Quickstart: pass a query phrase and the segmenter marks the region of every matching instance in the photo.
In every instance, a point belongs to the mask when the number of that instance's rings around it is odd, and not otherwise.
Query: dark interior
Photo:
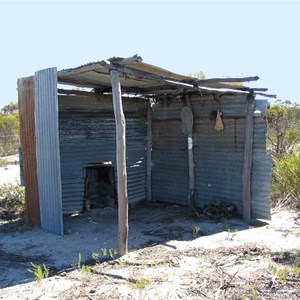
[[[115,205],[115,188],[114,169],[111,163],[104,162],[102,163],[98,163],[86,165],[84,168],[84,206],[85,210],[96,208],[102,208]]]

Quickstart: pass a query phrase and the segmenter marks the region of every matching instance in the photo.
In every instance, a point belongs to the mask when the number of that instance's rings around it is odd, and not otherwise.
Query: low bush
[[[18,218],[23,215],[24,211],[25,201],[25,189],[17,183],[11,184],[13,183],[7,183],[9,184],[4,184],[0,186],[0,219],[2,219],[9,220]]]
[[[5,167],[9,164],[9,160],[5,158],[0,157],[0,167]]]
[[[273,157],[274,165],[273,176],[272,189],[272,202],[273,206],[278,206],[282,207],[285,206],[299,210],[300,210],[300,147],[293,150],[284,156],[279,158]]]

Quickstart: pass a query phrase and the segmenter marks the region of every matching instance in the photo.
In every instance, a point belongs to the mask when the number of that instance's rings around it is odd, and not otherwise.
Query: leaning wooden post
[[[126,124],[124,115],[123,110],[121,92],[121,88],[119,76],[119,72],[115,70],[111,70],[110,74],[111,78],[113,101],[114,110],[116,127],[116,148],[117,156],[116,154],[117,166],[117,182],[118,204],[118,224],[119,228],[118,232],[119,252],[120,257],[128,253],[128,208],[127,185],[126,156]]]
[[[251,93],[248,98],[248,103],[246,120],[245,139],[244,161],[243,172],[242,192],[243,214],[243,220],[247,222],[251,220],[251,175],[253,155],[253,131],[254,101],[254,97]]]

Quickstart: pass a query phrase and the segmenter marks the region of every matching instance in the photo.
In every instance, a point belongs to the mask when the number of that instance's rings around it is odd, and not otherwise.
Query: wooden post
[[[128,208],[127,185],[126,156],[126,124],[124,115],[123,110],[121,92],[121,88],[119,76],[119,72],[116,70],[111,70],[110,74],[111,78],[114,112],[115,116],[116,130],[116,145],[117,175],[117,183],[118,205],[118,224],[119,228],[118,232],[119,252],[120,257],[128,253]]]
[[[253,155],[253,126],[254,104],[254,98],[252,94],[248,99],[248,103],[246,120],[245,137],[244,163],[243,170],[242,194],[243,212],[243,220],[247,222],[251,220],[251,175]]]
[[[148,106],[147,123],[147,184],[147,199],[148,201],[152,201],[152,160],[151,156],[152,148],[152,119],[151,106],[150,101]]]
[[[182,121],[181,128],[182,132],[186,135],[187,135],[188,157],[189,180],[188,206],[193,210],[194,210],[195,206],[195,165],[193,151],[193,125],[194,119],[192,109],[192,105],[190,97],[184,100],[186,100],[187,106],[183,107],[180,113],[180,117]]]
[[[191,132],[188,136],[188,156],[189,176],[189,204],[188,202],[189,208],[194,209],[195,207],[195,167],[193,151],[193,136]]]
[[[193,124],[190,133],[189,131],[188,138],[188,156],[189,176],[189,204],[188,202],[189,208],[194,209],[195,207],[195,165],[193,151]],[[187,101],[187,105],[190,109],[192,114],[192,120],[193,118],[192,107],[192,103],[190,97],[188,97]]]

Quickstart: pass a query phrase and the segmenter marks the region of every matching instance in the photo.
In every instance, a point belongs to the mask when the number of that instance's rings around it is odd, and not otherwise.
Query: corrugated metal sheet
[[[92,97],[87,97],[83,98],[75,96],[59,96],[60,116],[60,145],[62,177],[63,205],[63,211],[67,213],[81,210],[83,206],[84,187],[83,168],[85,164],[108,161],[112,161],[113,168],[116,164],[115,120],[113,115],[112,98],[100,97],[98,100]],[[130,203],[146,199],[146,144],[147,130],[146,126],[147,104],[145,101],[135,101],[123,99],[126,122],[127,169],[128,183],[128,200]],[[139,113],[141,117],[137,117]]]
[[[202,97],[196,96],[191,97],[194,116],[194,126],[193,131],[196,190],[197,196],[196,205],[200,207],[209,204],[214,198],[233,203],[238,207],[239,212],[242,212],[242,179],[244,159],[245,131],[246,106],[247,102],[246,96],[227,96],[220,97],[220,104],[211,96]],[[152,153],[153,165],[153,199],[164,200],[186,204],[188,195],[188,169],[186,137],[180,131],[181,122],[179,118],[180,111],[184,104],[184,98],[173,102],[166,99],[158,102],[154,107],[153,118],[153,149]],[[265,153],[266,143],[266,126],[264,116],[254,119],[254,158],[252,174],[252,208],[254,217],[269,218],[270,212],[268,196],[270,191],[270,183],[271,169],[268,158]],[[210,117],[210,113],[219,109],[223,112],[224,131],[219,132],[214,129],[215,123]],[[260,177],[265,176],[260,185],[255,179]]]
[[[127,58],[116,57],[108,59],[108,61],[102,61],[90,63],[76,68],[59,71],[58,76],[59,82],[95,88],[102,92],[111,92],[110,70],[120,70],[120,79],[123,92],[128,93],[145,94],[163,94],[172,93],[177,94],[178,91],[185,91],[198,92],[198,87],[203,94],[211,93],[210,90],[232,90],[237,93],[243,92],[249,93],[251,89],[243,85],[236,84],[235,82],[255,81],[259,79],[258,76],[243,78],[220,78],[201,80],[188,76],[180,75],[150,64],[144,63],[140,56],[135,56]],[[265,91],[268,89],[260,89],[260,91]]]
[[[272,159],[271,155],[266,154],[266,116],[262,117],[258,117],[254,118],[254,125],[253,148],[253,158],[251,180],[251,212],[253,218],[271,219],[270,208],[270,196],[272,176],[272,170],[273,166]],[[263,100],[264,101],[256,101],[256,109],[259,107],[262,112],[266,112],[267,108],[268,102]]]
[[[252,217],[255,218],[267,219],[269,220],[271,219],[270,208],[270,192],[271,188],[272,172],[271,172],[273,164],[272,163],[272,159],[271,155],[267,154],[259,153],[254,153],[253,159],[251,183],[251,209]]]
[[[37,162],[37,168],[38,182],[42,228],[47,231],[63,235],[62,199],[61,184],[60,158],[59,147],[58,122],[58,108],[57,85],[57,72],[56,68],[52,68],[39,71],[35,73],[35,108],[36,138]]]
[[[25,190],[25,218],[27,222],[32,223],[36,225],[40,225],[40,212],[38,190],[37,170],[36,155],[35,126],[35,120],[34,113],[35,115],[34,92],[34,77],[27,77],[29,78],[18,79],[18,86],[19,109],[20,121],[20,137],[22,150],[23,164],[23,173],[26,187]]]
[[[188,174],[188,163],[187,140],[187,136],[181,132],[181,128],[180,111],[183,106],[183,102],[179,100],[171,103],[166,100],[166,101],[158,103],[154,108],[153,112],[152,131],[152,196],[154,200],[167,201],[184,205],[187,204],[189,191]]]
[[[242,190],[242,179],[245,137],[244,139],[245,125],[245,118],[224,118],[224,122],[225,130],[219,132],[214,129],[215,122],[210,120],[209,117],[195,118],[194,135],[194,151],[195,163],[197,199],[196,204],[201,207],[210,203],[215,198],[225,201],[234,203],[240,212],[242,208],[241,196]]]

